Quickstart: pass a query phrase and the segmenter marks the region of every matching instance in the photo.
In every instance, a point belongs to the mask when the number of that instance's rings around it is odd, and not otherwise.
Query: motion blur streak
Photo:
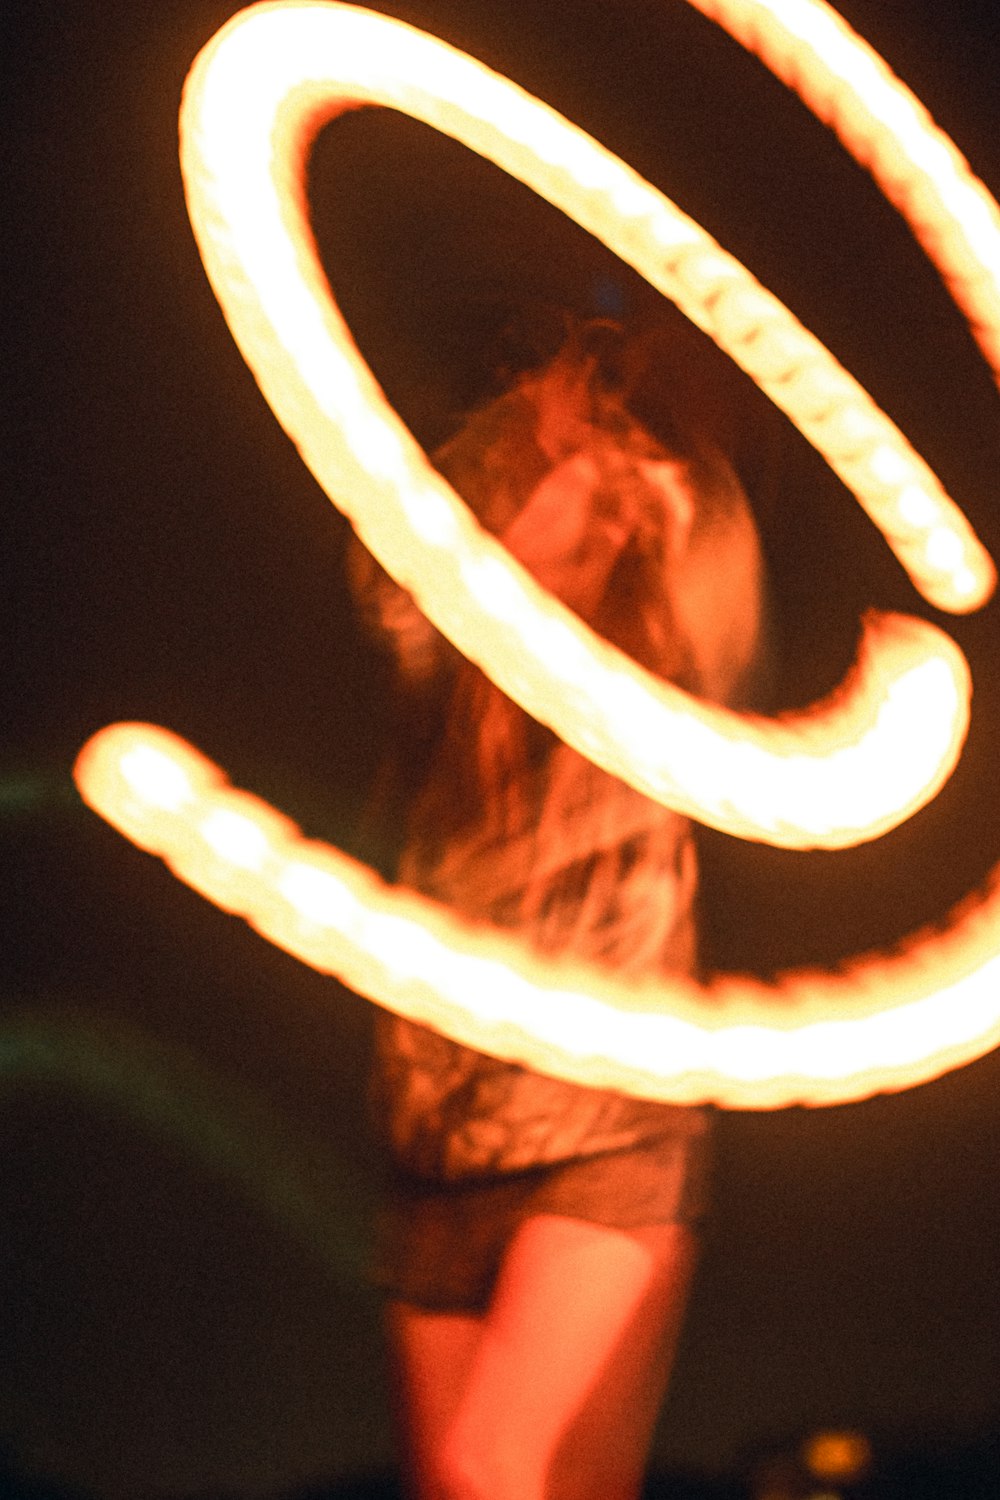
[[[652,797],[729,833],[792,847],[844,847],[887,831],[932,797],[957,760],[968,722],[969,673],[958,647],[933,626],[901,616],[869,617],[856,669],[830,701],[776,722],[728,714],[651,678],[550,597],[479,527],[386,403],[337,310],[315,249],[304,191],[306,153],[321,125],[362,102],[394,107],[451,135],[529,185],[637,269],[725,350],[791,418],[863,504],[926,599],[956,613],[980,606],[994,589],[996,571],[962,514],[906,439],[809,332],[683,212],[575,126],[474,60],[398,21],[344,4],[261,4],[233,18],[198,57],[187,82],[181,119],[181,155],[190,215],[208,274],[238,345],[305,462],[375,555],[452,641],[514,699],[587,757]],[[268,938],[375,999],[472,1045],[571,1078],[649,1096],[754,1107],[836,1102],[919,1082],[984,1052],[1000,1039],[994,889],[956,913],[947,931],[913,941],[903,956],[862,958],[846,974],[790,973],[772,987],[740,978],[628,988],[580,966],[543,964],[497,933],[471,929],[424,901],[386,887],[371,873],[324,845],[308,843],[272,808],[228,788],[222,773],[181,740],[148,726],[111,726],[82,751],[77,782],[90,805],[220,906],[244,916]],[[693,0],[790,83],[871,170],[937,264],[995,371],[1000,363],[1000,213],[960,156],[882,61],[820,0]]]
[[[77,781],[86,802],[135,843],[163,858],[178,877],[296,957],[388,1007],[482,1050],[570,1079],[643,1096],[688,1102],[709,1101],[735,1108],[774,1108],[797,1103],[827,1106],[920,1083],[984,1054],[1000,1041],[1000,878],[954,913],[946,930],[917,935],[898,954],[865,956],[837,975],[803,969],[780,976],[773,986],[737,976],[720,976],[706,985],[662,980],[630,988],[585,965],[533,958],[511,937],[463,923],[447,910],[383,882],[371,871],[328,845],[303,839],[291,823],[229,786],[222,771],[177,737],[152,725],[110,725],[87,744],[76,766]],[[244,831],[232,854],[212,833],[229,820]],[[169,791],[157,798],[156,779]]]

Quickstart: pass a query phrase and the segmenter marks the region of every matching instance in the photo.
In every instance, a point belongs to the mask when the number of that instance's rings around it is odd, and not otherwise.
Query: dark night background
[[[12,610],[0,776],[6,940],[0,1004],[0,1439],[15,1464],[119,1500],[190,1493],[257,1495],[376,1470],[392,1461],[373,1302],[359,1275],[376,1168],[361,1119],[368,1008],[204,904],[75,802],[68,773],[84,739],[113,719],[149,719],[177,730],[316,835],[353,848],[360,804],[386,732],[380,672],[350,622],[341,570],[346,525],[318,491],[245,371],[204,278],[187,223],[176,158],[176,106],[189,61],[236,6],[207,0],[7,0],[10,75],[4,84],[8,290],[5,536]],[[1000,1059],[991,1057],[912,1093],[827,1111],[725,1117],[717,1200],[656,1465],[733,1473],[758,1451],[817,1425],[855,1423],[893,1443],[968,1444],[999,1431]],[[699,219],[822,336],[918,444],[999,555],[1000,406],[968,335],[917,248],[861,172],[763,69],[680,0],[387,0],[382,9],[427,27],[500,68],[604,140]],[[313,190],[318,234],[349,322],[391,396],[424,442],[440,437],[441,414],[474,388],[505,310],[535,299],[658,317],[656,300],[584,236],[497,173],[412,122],[366,110],[330,127],[314,152]],[[705,838],[706,887],[716,961],[763,971],[890,944],[961,897],[1000,857],[994,746],[1000,741],[998,605],[948,626],[970,656],[976,683],[972,734],[960,769],[932,807],[875,846],[840,855],[792,855]],[[862,514],[799,441],[789,438],[788,480],[766,527],[789,703],[831,686],[851,653],[858,612],[872,603],[929,615]],[[842,10],[921,96],[995,192],[1000,189],[995,81],[1000,71],[1000,20],[988,0],[845,0]]]

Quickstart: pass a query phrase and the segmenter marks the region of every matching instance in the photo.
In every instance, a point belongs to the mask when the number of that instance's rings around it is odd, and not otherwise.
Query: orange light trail
[[[823,0],[688,0],[691,5],[716,22],[795,91],[871,175],[887,199],[900,211],[964,314],[986,360],[1000,384],[1000,211],[994,198],[914,94],[892,72],[882,58]]]
[[[868,619],[856,669],[832,699],[779,721],[744,717],[698,701],[645,673],[550,597],[477,524],[387,404],[339,314],[314,248],[303,184],[306,154],[321,124],[360,102],[394,107],[452,136],[526,183],[631,264],[717,342],[794,421],[860,500],[925,598],[956,613],[980,606],[995,586],[994,566],[954,502],[889,418],[784,307],[677,207],[583,132],[485,66],[409,26],[351,5],[259,4],[233,18],[198,56],[185,87],[180,151],[190,214],[206,269],[229,325],[264,394],[324,490],[437,627],[521,705],[590,759],[656,799],[734,835],[792,847],[843,847],[886,832],[931,798],[955,765],[967,727],[969,672],[958,646],[929,623],[894,615]],[[848,975],[790,974],[774,988],[742,979],[648,985],[633,991],[580,966],[541,964],[504,936],[467,926],[414,895],[387,890],[376,877],[326,846],[308,843],[272,808],[226,787],[221,772],[165,730],[117,725],[85,746],[76,771],[82,794],[100,813],[219,905],[244,916],[268,938],[379,1001],[472,1045],[568,1077],[656,1097],[754,1107],[836,1102],[910,1085],[989,1049],[999,1038],[990,899],[904,958],[860,960]],[[806,0],[695,1],[796,87],[799,48],[808,62],[803,96],[887,187],[890,156],[894,197],[941,269],[984,348],[1000,343],[998,210],[955,151],[879,59],[826,6]]]
[[[627,259],[738,358],[765,388],[816,440],[820,415],[825,456],[851,483],[925,593],[948,608],[967,608],[993,588],[992,564],[954,504],[898,431],[809,333],[681,211],[583,132],[476,61],[406,25],[349,5],[261,5],[236,16],[201,53],[188,78],[181,118],[181,157],[191,219],[208,273],[232,332],[271,405],[320,483],[389,572],[412,593],[433,623],[525,709],[590,759],[651,797],[736,836],[792,847],[845,847],[887,831],[929,800],[953,769],[964,735],[968,678],[956,647],[926,624],[884,623],[867,631],[864,663],[833,702],[777,722],[735,715],[664,684],[605,643],[539,587],[475,521],[386,403],[338,313],[317,255],[302,186],[306,152],[322,122],[359,101],[392,105],[450,134],[524,181]]]
[[[137,845],[162,857],[177,876],[224,909],[242,916],[269,941],[379,1003],[482,1050],[579,1082],[654,1098],[759,1110],[796,1104],[835,1105],[876,1092],[907,1088],[984,1054],[1000,1040],[1000,872],[984,894],[955,913],[947,932],[915,937],[901,954],[858,958],[847,972],[791,971],[770,985],[744,977],[720,976],[708,984],[663,979],[628,987],[607,973],[575,962],[535,959],[514,937],[461,921],[446,909],[381,881],[372,871],[327,845],[303,839],[293,825],[256,799],[231,788],[221,770],[178,737],[153,725],[111,725],[87,742],[76,767],[77,783],[89,804]]]

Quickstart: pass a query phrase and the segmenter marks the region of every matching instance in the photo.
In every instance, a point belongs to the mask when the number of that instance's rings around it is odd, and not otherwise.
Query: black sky
[[[23,1460],[121,1496],[240,1485],[246,1493],[382,1461],[388,1452],[370,1298],[352,1281],[371,1183],[371,1147],[359,1123],[368,1010],[203,904],[73,803],[68,770],[87,735],[113,719],[150,719],[176,729],[319,836],[348,845],[385,730],[379,673],[349,620],[340,566],[345,526],[305,472],[243,366],[207,286],[186,220],[176,156],[176,106],[189,61],[235,6],[178,0],[140,7],[115,0],[13,0],[4,14],[14,43],[2,107],[8,154],[6,534],[13,647],[6,668],[0,791],[9,940],[4,952],[0,1209],[3,1216],[0,1429]],[[828,1112],[729,1117],[723,1125],[717,1206],[660,1457],[721,1469],[771,1436],[823,1421],[959,1436],[1000,1424],[996,1249],[1000,1227],[998,1061],[995,1056],[912,1094]],[[924,451],[999,556],[1000,406],[968,336],[917,248],[860,172],[764,70],[681,1],[417,0],[382,7],[466,47],[588,127],[701,220],[822,336]],[[345,311],[379,377],[424,442],[440,436],[441,412],[476,387],[498,326],[510,309],[537,299],[656,317],[655,299],[571,227],[493,171],[409,122],[367,111],[337,123],[319,140],[312,171],[317,233]],[[964,762],[934,805],[879,845],[841,855],[792,855],[705,839],[711,937],[720,964],[760,969],[839,959],[938,917],[1000,858],[994,745],[1000,732],[997,606],[947,626],[969,654],[976,683],[973,726]],[[787,486],[765,524],[790,702],[832,685],[850,653],[859,611],[875,604],[933,618],[868,524],[804,447],[791,443]],[[284,1230],[246,1200],[220,1156],[198,1165],[164,1107],[150,1126],[93,1098],[114,1085],[33,1083],[14,1026],[93,1027],[126,1057],[138,1033],[173,1051],[134,1054],[133,1095],[191,1091],[192,1108],[242,1120],[262,1161],[272,1126],[300,1166],[303,1194],[328,1206],[317,1218],[286,1210]],[[1000,22],[987,4],[853,0],[843,11],[918,92],[994,190],[1000,190],[995,98]],[[214,1078],[244,1101],[214,1104]]]

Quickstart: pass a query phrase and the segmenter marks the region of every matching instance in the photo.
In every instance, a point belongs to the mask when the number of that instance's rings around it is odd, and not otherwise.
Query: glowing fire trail
[[[837,1104],[879,1091],[903,1089],[980,1056],[1000,1041],[1000,872],[983,895],[955,913],[948,931],[915,937],[901,955],[861,957],[847,973],[789,972],[771,986],[743,977],[721,976],[707,986],[663,979],[632,989],[585,965],[532,958],[514,938],[463,923],[447,910],[382,882],[373,872],[327,845],[302,839],[294,825],[254,798],[232,789],[219,769],[183,741],[154,725],[116,725],[99,732],[83,750],[75,774],[89,804],[139,846],[162,857],[181,879],[294,956],[391,1008],[483,1050],[580,1082],[650,1097],[744,1108]]]
[[[969,673],[955,643],[926,623],[892,616],[869,620],[858,668],[838,696],[807,714],[770,723],[702,705],[644,673],[549,597],[478,527],[387,405],[333,303],[310,233],[303,188],[305,153],[322,123],[358,102],[393,106],[448,133],[517,176],[606,243],[713,337],[794,421],[858,497],[928,600],[957,612],[977,607],[991,594],[996,571],[959,511],[903,436],[812,336],[684,213],[581,131],[482,65],[404,24],[343,4],[263,4],[235,17],[199,56],[187,84],[181,124],[182,159],[191,217],[209,275],[231,328],[266,397],[325,490],[432,621],[519,703],[594,761],[661,801],[740,836],[793,846],[844,846],[887,830],[932,796],[955,763],[965,731]],[[288,821],[256,800],[222,788],[221,773],[166,732],[121,725],[103,732],[82,752],[77,779],[90,804],[222,907],[243,914],[269,938],[378,999],[476,1046],[572,1077],[654,1096],[768,1107],[800,1100],[825,1104],[925,1079],[994,1045],[998,1037],[992,897],[904,959],[859,961],[850,976],[788,975],[777,988],[722,978],[704,992],[683,983],[628,990],[574,966],[541,965],[498,934],[472,930],[413,896],[392,892],[336,851],[301,841]],[[820,0],[693,0],[794,85],[875,175],[937,263],[987,355],[1000,348],[1000,216],[953,147],[881,61]]]

